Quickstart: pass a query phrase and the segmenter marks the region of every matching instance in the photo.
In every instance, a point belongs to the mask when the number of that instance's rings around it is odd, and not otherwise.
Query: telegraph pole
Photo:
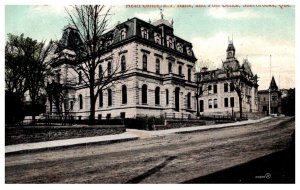
[[[271,84],[269,87],[269,117],[271,114]],[[271,78],[270,82],[272,80],[271,77],[271,54],[270,57],[270,80]]]

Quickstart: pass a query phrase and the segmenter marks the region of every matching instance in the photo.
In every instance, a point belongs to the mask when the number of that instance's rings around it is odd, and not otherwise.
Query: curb
[[[114,135],[112,135],[93,137],[83,138],[79,138],[63,140],[50,141],[34,143],[21,144],[5,146],[5,155],[10,155],[15,154],[36,152],[62,149],[68,147],[82,146],[93,145],[104,145],[122,142],[130,141],[139,139],[139,137],[131,134],[123,134],[122,137],[115,137],[110,139],[108,138]],[[79,140],[79,142],[72,143],[71,141],[77,141],[75,140]],[[99,139],[105,137],[108,139]],[[63,143],[61,144],[58,143]]]

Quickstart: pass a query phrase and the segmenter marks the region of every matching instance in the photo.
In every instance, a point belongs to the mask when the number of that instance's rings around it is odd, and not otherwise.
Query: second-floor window
[[[156,59],[156,73],[159,74],[160,74],[160,60],[158,59]]]
[[[224,92],[228,92],[228,83],[224,83]]]
[[[108,75],[111,75],[112,73],[112,63],[110,62],[108,62],[107,67]]]
[[[169,61],[168,68],[169,73],[172,73],[172,63],[170,62]]]
[[[124,55],[121,57],[121,71],[124,72],[126,71],[126,59]]]
[[[213,93],[217,93],[217,84],[216,84],[214,85],[213,86]]]
[[[181,77],[182,73],[182,68],[181,64],[178,68],[178,73]]]
[[[190,83],[191,79],[191,68],[189,68],[188,71],[188,80]]]
[[[143,63],[143,70],[146,71],[147,71],[147,55],[144,54],[142,59]]]

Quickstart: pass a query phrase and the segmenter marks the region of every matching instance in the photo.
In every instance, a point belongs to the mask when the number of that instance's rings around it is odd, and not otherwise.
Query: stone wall
[[[168,120],[170,121],[166,121],[166,125],[155,125],[153,126],[154,130],[161,130],[177,128],[182,128],[186,127],[199,126],[206,125],[206,123],[205,121],[197,120],[192,121],[194,120],[185,121],[187,120]]]
[[[120,125],[106,126],[78,126],[28,126],[24,127],[20,126],[16,127],[5,127],[5,145],[8,145],[26,143],[39,142],[57,140],[75,138],[88,137],[108,135],[124,133],[126,131],[125,126]]]

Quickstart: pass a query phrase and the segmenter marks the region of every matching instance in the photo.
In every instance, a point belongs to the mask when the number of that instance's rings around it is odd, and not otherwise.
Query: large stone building
[[[262,90],[258,91],[259,109],[259,111],[268,114],[280,114],[282,113],[281,102],[281,92],[277,85],[275,80],[273,76],[270,83],[269,89],[265,90]],[[270,109],[270,113],[269,111]]]
[[[242,107],[242,112],[245,113],[257,112],[258,110],[257,91],[258,87],[257,80],[257,75],[253,74],[248,60],[244,59],[241,65],[238,60],[235,56],[235,48],[233,44],[233,41],[229,41],[228,47],[226,51],[226,60],[222,62],[222,68],[217,69],[213,70],[207,70],[207,68],[202,68],[201,72],[197,74],[201,79],[199,80],[202,87],[202,94],[199,99],[199,106],[201,115],[230,115],[238,113],[240,111],[239,102],[239,97],[235,89],[237,87],[241,89]]]
[[[118,69],[129,68],[118,82],[110,85],[100,93],[96,103],[96,118],[123,117],[135,117],[143,115],[154,116],[158,116],[165,113],[192,114],[196,112],[196,105],[194,93],[196,88],[194,80],[194,69],[196,60],[191,43],[179,37],[174,34],[173,22],[164,19],[162,14],[161,19],[152,23],[141,20],[137,18],[133,18],[119,24],[104,35],[107,40],[104,45],[104,54],[100,57],[101,63],[97,72],[105,71],[109,72],[111,68],[115,66],[119,63],[123,66]],[[82,73],[74,72],[71,66],[63,62],[58,62],[53,66],[57,73],[55,80],[67,87],[65,99],[66,109],[69,108],[69,115],[79,116],[86,119],[90,113],[90,103],[88,87],[82,81]],[[76,29],[72,27],[66,27],[63,32],[63,36],[60,42],[67,53],[70,46],[80,45],[81,41]],[[55,114],[55,105],[47,107],[50,114]],[[72,58],[72,52],[67,55]]]

